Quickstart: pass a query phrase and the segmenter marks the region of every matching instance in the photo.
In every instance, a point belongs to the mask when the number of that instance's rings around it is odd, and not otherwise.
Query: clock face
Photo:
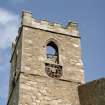
[[[61,77],[63,73],[62,70],[62,66],[59,65],[46,63],[45,66],[45,70],[48,76],[52,77],[53,78],[60,78]]]

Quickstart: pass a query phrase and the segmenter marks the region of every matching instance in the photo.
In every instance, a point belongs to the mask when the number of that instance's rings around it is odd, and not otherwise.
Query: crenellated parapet
[[[58,33],[63,34],[70,35],[71,36],[75,36],[79,37],[78,24],[75,22],[69,22],[66,27],[61,24],[57,23],[52,23],[47,20],[39,20],[32,17],[32,13],[27,11],[23,11],[22,14],[22,20],[21,24],[27,26],[28,26],[39,29],[49,31]]]
[[[26,11],[22,11],[22,13],[21,26],[26,26],[33,28],[39,29],[52,32],[55,33],[53,32],[57,33],[71,36],[79,38],[80,36],[79,37],[78,23],[74,22],[75,21],[67,22],[69,23],[65,26],[61,24],[53,22],[49,22],[49,21],[45,19],[46,20],[40,20],[32,17],[32,12]],[[18,35],[12,44],[12,52],[13,54],[16,47],[18,40],[20,36],[21,31],[21,27],[20,27],[18,31]]]

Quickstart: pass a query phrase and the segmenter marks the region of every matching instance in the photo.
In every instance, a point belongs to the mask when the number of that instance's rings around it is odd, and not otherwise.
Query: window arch
[[[50,41],[47,45],[47,59],[55,63],[59,63],[59,57],[58,46],[52,41]]]

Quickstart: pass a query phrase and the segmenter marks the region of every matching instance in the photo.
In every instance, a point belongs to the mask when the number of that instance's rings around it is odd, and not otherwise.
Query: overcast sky
[[[73,20],[78,22],[80,31],[81,38],[82,54],[83,64],[84,62],[85,77],[86,81],[88,81],[96,79],[103,77],[105,77],[105,0],[0,0],[0,105],[6,105],[8,89],[9,74],[10,66],[9,62],[10,58],[11,50],[11,43],[14,39],[16,37],[18,28],[20,23],[20,17],[22,10],[25,10],[32,11],[33,15],[33,17],[35,17],[39,19],[44,19],[46,18],[52,22],[57,22],[66,25],[68,22]]]

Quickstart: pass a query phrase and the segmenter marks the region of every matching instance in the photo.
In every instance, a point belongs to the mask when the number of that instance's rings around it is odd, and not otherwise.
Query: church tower
[[[66,28],[60,24],[56,23],[51,23],[46,20],[38,20],[32,17],[32,13],[27,11],[23,11],[22,14],[21,27],[20,27],[18,32],[18,36],[15,41],[12,45],[11,68],[10,75],[11,73],[10,80],[9,89],[9,93],[7,105],[80,105],[79,103],[78,90],[78,86],[84,82],[84,76],[83,67],[81,59],[80,38],[77,23],[73,22],[69,22]]]

